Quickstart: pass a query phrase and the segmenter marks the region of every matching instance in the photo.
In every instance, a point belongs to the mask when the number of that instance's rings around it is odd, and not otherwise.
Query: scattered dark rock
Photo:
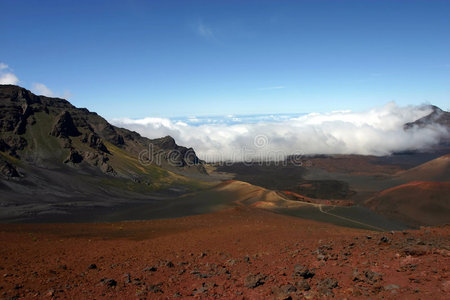
[[[398,290],[400,287],[398,285],[394,284],[390,284],[385,286],[384,285],[384,289],[388,291],[393,290]]]
[[[90,264],[87,269],[90,270],[97,269],[97,265],[95,264]]]
[[[280,288],[283,293],[288,294],[294,292],[298,291],[297,290],[297,289],[294,285],[290,284],[285,284],[287,285],[282,285]]]
[[[423,245],[416,245],[414,246],[408,246],[403,249],[403,251],[405,255],[418,256],[422,256],[428,253],[428,247]]]
[[[166,263],[166,265],[168,268],[172,268],[176,266],[170,261]]]
[[[389,244],[390,242],[390,241],[387,237],[383,236],[378,243],[379,244],[384,244],[382,243],[386,244]]]
[[[306,291],[310,290],[310,286],[307,280],[303,279],[301,279],[295,283],[295,287],[296,286],[298,290],[302,291]]]
[[[206,273],[202,273],[198,271],[194,270],[194,271],[189,272],[197,277],[202,278],[207,278],[211,277],[211,275]]]
[[[294,271],[292,277],[295,279],[301,277],[305,279],[312,278],[314,277],[315,273],[307,268],[306,266],[300,265],[295,265],[294,267]]]
[[[49,289],[46,294],[47,297],[53,297],[55,294],[55,290],[53,289]]]
[[[397,271],[401,272],[410,271],[415,271],[417,267],[417,264],[408,264],[401,266]]]
[[[156,272],[157,270],[158,269],[154,266],[150,266],[152,267],[147,267],[142,270],[145,272]]]
[[[327,255],[319,254],[317,256],[317,260],[321,261],[320,260],[326,261],[328,260],[328,256]]]
[[[330,245],[328,245],[324,244],[326,245],[322,245],[317,249],[324,250],[333,250],[333,247]]]
[[[353,272],[352,276],[353,278],[352,280],[354,281],[365,282],[369,284],[373,284],[382,280],[382,274],[368,270],[366,270],[361,272],[357,270],[359,269],[355,269]]]
[[[125,277],[124,282],[126,284],[132,283],[131,282],[131,278],[130,274],[126,273],[128,274],[124,274],[124,279]]]
[[[145,285],[145,283],[140,280],[142,279],[138,278],[134,278],[132,282],[134,284],[132,285],[138,286]]]
[[[108,287],[113,287],[117,286],[117,282],[113,279],[109,279],[105,278],[101,280],[102,283]]]
[[[202,294],[207,292],[210,286],[205,283],[202,283],[202,286],[200,288],[196,289],[194,289],[193,294],[193,295]]]
[[[162,287],[163,283],[156,283],[158,284],[153,284],[148,286],[147,290],[154,293],[164,293],[161,287]]]
[[[288,284],[284,285],[280,286],[282,287],[272,287],[272,294],[274,294],[276,300],[291,300],[292,298],[291,294],[296,292],[297,290],[297,288],[295,286]]]
[[[252,274],[247,276],[245,279],[244,284],[245,287],[250,288],[255,288],[264,284],[267,277],[267,276],[260,273],[253,275]]]
[[[333,291],[332,290],[337,287],[338,287],[338,283],[336,279],[334,278],[327,278],[318,282],[317,286],[318,288],[318,292],[322,295],[332,295],[333,293]]]

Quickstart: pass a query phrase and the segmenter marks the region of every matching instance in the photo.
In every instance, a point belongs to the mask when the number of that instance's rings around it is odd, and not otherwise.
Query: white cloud
[[[73,95],[68,89],[64,90],[61,96],[59,94],[55,94],[52,90],[45,85],[37,82],[32,84],[31,90],[36,94],[51,97],[61,97],[65,99],[70,99]],[[14,71],[6,64],[0,61],[0,84],[9,84],[16,85],[20,83],[20,81],[16,75],[12,73]]]
[[[9,69],[8,65],[7,65],[4,63],[0,62],[0,70]]]
[[[431,109],[425,106],[414,106],[400,107],[394,103],[390,103],[364,112],[340,111],[322,114],[315,113],[297,117],[273,119],[262,118],[260,122],[245,123],[229,124],[208,122],[199,124],[186,122],[179,124],[169,119],[159,118],[147,118],[138,120],[126,119],[111,120],[113,124],[133,130],[149,138],[155,138],[167,135],[174,137],[178,144],[194,148],[200,158],[208,161],[229,160],[246,160],[252,158],[275,158],[282,159],[284,155],[301,154],[344,154],[387,155],[394,152],[417,149],[424,149],[438,142],[441,136],[449,135],[448,129],[435,124],[431,126],[404,131],[403,124],[416,120],[430,113]]]
[[[0,73],[0,84],[7,84],[16,85],[19,83],[19,79],[12,73]]]
[[[16,75],[12,73],[12,71],[6,63],[0,62],[0,84],[10,84],[15,85],[19,83],[20,81]]]
[[[215,37],[215,36],[211,28],[206,25],[201,21],[199,21],[196,25],[195,29],[197,34],[205,38],[214,39]]]
[[[64,99],[69,99],[73,97],[73,95],[70,90],[66,90],[68,89],[64,90],[62,96],[60,96]]]
[[[39,95],[43,95],[49,97],[55,96],[54,95],[54,93],[45,85],[41,83],[33,83],[32,87],[32,91],[36,94]]]

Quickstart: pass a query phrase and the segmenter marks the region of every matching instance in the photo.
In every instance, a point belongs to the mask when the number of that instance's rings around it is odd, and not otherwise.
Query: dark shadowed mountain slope
[[[75,168],[85,165],[98,169],[108,175],[135,178],[145,174],[145,167],[157,167],[178,172],[188,169],[194,169],[198,172],[204,173],[203,166],[192,148],[178,146],[170,136],[153,140],[142,137],[138,133],[114,126],[98,115],[83,108],[76,108],[67,101],[62,99],[37,96],[25,89],[10,85],[0,85],[0,150],[2,154],[2,175],[11,177],[18,174],[11,169],[17,159],[23,164],[33,165],[50,168],[64,164]]]
[[[177,145],[173,138],[169,136],[157,139],[144,138],[135,132],[113,126],[100,116],[83,108],[76,108],[66,100],[35,95],[29,91],[18,86],[0,85],[0,221],[19,221],[31,218],[49,220],[49,216],[59,216],[59,220],[71,215],[81,215],[83,219],[95,220],[105,209],[109,213],[121,205],[133,206],[141,203],[156,203],[207,187],[209,184],[198,179],[208,179],[203,163],[196,155],[193,149]]]

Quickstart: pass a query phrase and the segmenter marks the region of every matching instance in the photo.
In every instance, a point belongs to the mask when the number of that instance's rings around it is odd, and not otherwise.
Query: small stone
[[[315,273],[307,268],[306,266],[299,265],[295,265],[293,275],[292,275],[294,279],[300,277],[304,277],[302,278],[306,279],[314,277]]]
[[[310,290],[310,286],[307,280],[303,279],[300,280],[295,283],[295,284],[298,290],[305,291],[306,291]]]
[[[244,286],[248,288],[252,288],[252,289],[262,285],[265,283],[266,276],[262,274],[258,273],[259,274],[252,275],[252,274],[247,276],[245,279],[244,284]]]
[[[400,288],[398,285],[394,284],[390,284],[385,286],[384,285],[384,289],[389,291],[390,290],[396,290]]]
[[[428,249],[427,248],[427,247],[422,245],[419,245],[415,246],[409,246],[403,249],[403,251],[405,255],[418,256],[422,256],[426,254]]]
[[[124,274],[125,280],[124,278],[124,283],[127,284],[131,283],[131,279],[130,274],[126,273],[128,274]]]
[[[390,240],[385,236],[383,236],[378,243],[379,244],[384,244],[382,243],[386,244],[389,244],[390,242]]]
[[[328,256],[322,254],[318,254],[317,256],[317,260],[322,261],[326,261],[328,260]]]
[[[336,279],[334,278],[327,278],[320,281],[319,280],[318,286],[318,290],[321,295],[332,295],[333,293],[333,291],[332,290],[337,287],[338,287],[338,283]]]
[[[164,283],[156,283],[158,284],[153,284],[148,286],[148,291],[155,293],[163,293],[163,290],[161,288],[163,284]]]
[[[105,285],[109,287],[113,287],[117,286],[117,282],[113,279],[105,279],[107,278],[101,280]]]
[[[286,284],[286,285],[281,286],[281,288],[280,288],[283,293],[288,294],[294,292],[298,291],[297,290],[297,289],[294,285],[290,284]]]
[[[97,269],[97,268],[96,264],[90,264],[87,269],[90,270]]]

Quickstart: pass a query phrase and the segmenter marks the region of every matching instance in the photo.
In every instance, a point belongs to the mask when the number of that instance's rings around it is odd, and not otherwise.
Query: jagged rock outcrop
[[[0,130],[3,132],[13,132],[16,134],[23,134],[25,131],[28,117],[33,114],[33,109],[31,105],[39,102],[38,98],[28,91],[23,89],[12,88],[14,86],[5,86],[0,93],[0,98],[9,98],[8,102],[4,101],[0,101]]]
[[[8,136],[4,138],[5,139],[0,138],[0,151],[4,152],[14,157],[19,158],[17,151],[23,150],[27,145],[28,144],[26,139],[21,136],[18,136],[14,135],[12,136]]]
[[[73,136],[78,136],[81,134],[80,133],[75,125],[71,116],[69,112],[67,111],[63,111],[57,118],[55,123],[50,134],[51,135],[57,137],[63,138],[67,138]]]
[[[82,162],[83,160],[83,156],[77,151],[73,149],[72,148],[68,157],[64,162],[65,163],[78,164]]]
[[[109,152],[107,148],[103,143],[102,139],[97,135],[93,133],[88,133],[90,134],[85,134],[82,140],[80,140],[84,143],[86,143],[92,148],[98,150],[102,152],[109,153]]]
[[[0,177],[2,177],[6,179],[15,178],[21,177],[20,176],[20,175],[16,168],[10,163],[1,157],[0,158]]]
[[[175,141],[170,135],[165,137],[156,139],[153,139],[151,143],[154,148],[160,150],[155,153],[159,158],[161,156],[173,166],[182,167],[187,166],[191,166],[200,164],[200,161],[192,148],[187,148],[182,146],[178,146]]]

